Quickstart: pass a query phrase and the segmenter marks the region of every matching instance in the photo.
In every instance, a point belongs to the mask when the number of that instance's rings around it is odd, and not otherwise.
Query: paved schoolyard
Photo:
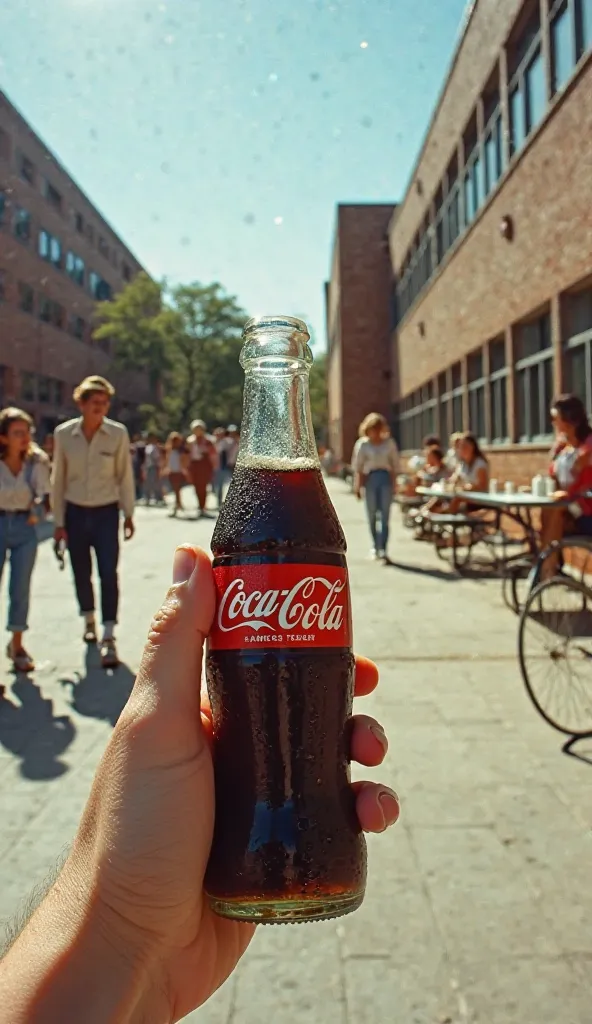
[[[362,508],[339,482],[330,488],[349,539],[356,649],[379,662],[382,685],[359,706],[383,721],[392,745],[383,769],[364,769],[364,776],[380,778],[401,793],[403,819],[389,834],[369,838],[369,889],[362,909],[347,919],[308,926],[261,928],[234,977],[192,1020],[209,1024],[255,1024],[266,1018],[282,1024],[555,1024],[589,1024],[592,1020],[592,740],[575,744],[581,760],[561,753],[562,739],[538,717],[523,692],[516,660],[516,620],[501,602],[499,583],[458,580],[450,575],[428,546],[413,544],[393,514],[392,568],[370,563]],[[149,620],[167,587],[173,545],[187,538],[207,545],[211,524],[168,520],[161,509],[139,510],[137,538],[126,548],[123,564],[124,603],[119,647],[125,664],[109,679],[83,655],[69,574],[58,572],[49,544],[43,544],[35,579],[31,645],[40,665],[32,680],[14,685],[0,704],[0,917],[10,916],[34,882],[41,878],[72,836],[97,761],[131,685]]]

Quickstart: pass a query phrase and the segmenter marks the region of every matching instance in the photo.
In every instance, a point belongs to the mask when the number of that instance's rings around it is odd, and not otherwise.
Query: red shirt
[[[585,440],[581,442],[576,451],[576,460],[574,464],[573,480],[567,492],[569,498],[574,497],[585,492],[592,492],[592,431]],[[582,514],[592,516],[592,498],[579,498],[577,502],[582,510]]]

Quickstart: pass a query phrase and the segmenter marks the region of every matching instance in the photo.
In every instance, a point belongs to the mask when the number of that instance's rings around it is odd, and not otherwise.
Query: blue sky
[[[402,196],[455,44],[467,0],[146,0],[0,0],[0,84],[152,274],[182,281],[218,279],[239,298],[248,313],[276,312],[306,315],[324,347],[323,283],[328,274],[335,205],[338,201],[392,201]]]

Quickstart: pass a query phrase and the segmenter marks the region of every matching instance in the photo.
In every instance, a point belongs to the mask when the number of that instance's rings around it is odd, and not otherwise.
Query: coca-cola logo
[[[350,635],[348,582],[345,568],[335,566],[276,565],[246,565],[214,569],[218,598],[215,621],[210,640],[211,647],[269,646],[309,645],[316,646],[340,646],[349,644]]]

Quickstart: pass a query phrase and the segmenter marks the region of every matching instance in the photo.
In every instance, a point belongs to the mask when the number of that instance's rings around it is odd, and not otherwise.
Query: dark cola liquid
[[[216,816],[214,840],[205,886],[217,909],[232,916],[266,920],[302,920],[338,915],[360,904],[365,886],[366,850],[355,813],[354,800],[349,786],[348,725],[352,710],[354,662],[350,648],[325,648],[208,651],[207,679],[214,720],[215,746]],[[264,562],[345,566],[345,538],[318,470],[280,471],[236,469],[228,497],[211,541],[216,565]]]

